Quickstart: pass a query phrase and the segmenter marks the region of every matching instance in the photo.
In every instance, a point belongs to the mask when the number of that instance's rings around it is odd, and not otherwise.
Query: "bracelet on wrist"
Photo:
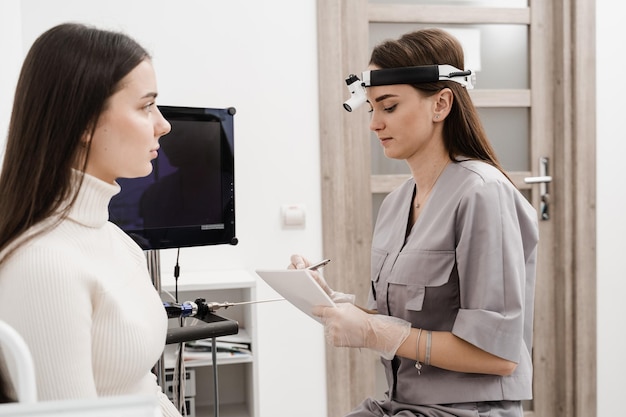
[[[415,367],[417,370],[418,375],[421,375],[421,371],[422,365],[420,362],[419,357],[419,351],[420,339],[422,331],[421,327],[418,331],[416,347],[416,360]]]
[[[426,349],[424,363],[425,365],[429,366],[430,364],[431,347],[432,343],[432,331],[428,330],[426,336]]]

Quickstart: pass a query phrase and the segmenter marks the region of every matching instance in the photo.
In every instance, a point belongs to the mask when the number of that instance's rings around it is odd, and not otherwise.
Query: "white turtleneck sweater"
[[[141,394],[158,394],[163,416],[181,416],[162,392],[151,370],[163,351],[167,328],[167,317],[161,300],[151,282],[143,251],[122,231],[108,220],[108,205],[111,198],[119,192],[119,186],[107,183],[86,174],[84,181],[69,217],[53,229],[37,236],[22,246],[0,265],[0,319],[12,326],[25,340],[31,351],[34,360],[39,401]]]

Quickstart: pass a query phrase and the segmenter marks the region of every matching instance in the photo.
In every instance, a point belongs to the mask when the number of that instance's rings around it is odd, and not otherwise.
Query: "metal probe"
[[[207,302],[206,305],[210,312],[214,312],[222,308],[227,309],[228,307],[235,306],[251,304],[270,302],[286,300],[283,298],[276,298],[274,299],[260,300],[240,302],[234,302],[236,303],[230,302]]]

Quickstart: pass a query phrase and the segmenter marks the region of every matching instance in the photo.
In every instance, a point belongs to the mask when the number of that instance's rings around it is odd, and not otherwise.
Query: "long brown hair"
[[[413,84],[413,87],[427,95],[431,95],[446,87],[453,91],[454,99],[450,113],[444,122],[443,133],[444,144],[452,161],[456,160],[458,156],[484,161],[498,168],[506,176],[487,137],[475,107],[466,88],[453,81],[438,81],[440,82]],[[446,31],[439,29],[434,28],[420,30],[405,34],[397,40],[388,40],[375,47],[371,55],[370,64],[382,68],[391,68],[426,65],[451,65],[459,69],[464,70],[464,56],[462,47],[458,40]]]
[[[81,24],[65,23],[49,29],[34,42],[24,61],[17,85],[7,139],[7,144],[0,179],[0,252],[32,226],[61,210],[60,219],[66,217],[78,190],[71,182],[72,172],[80,154],[88,154],[89,150],[81,139],[83,135],[92,133],[110,96],[118,90],[120,81],[149,55],[145,49],[125,34],[98,29]],[[17,248],[13,247],[0,261],[1,263]],[[81,168],[84,173],[86,157]]]

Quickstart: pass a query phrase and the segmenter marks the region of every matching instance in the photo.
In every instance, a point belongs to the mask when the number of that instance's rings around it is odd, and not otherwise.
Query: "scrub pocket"
[[[371,275],[371,280],[374,282],[378,282],[382,268],[386,259],[388,255],[388,252],[378,249],[372,247],[371,254],[371,269],[370,267]]]
[[[440,287],[446,284],[449,280],[453,269],[455,265],[455,251],[410,251],[401,253],[394,264],[393,271],[388,280],[388,284],[406,287],[401,290],[406,292],[406,309],[414,311],[421,311],[423,305],[426,288],[431,287]]]
[[[375,302],[377,299],[377,295],[376,284],[379,280],[381,271],[385,261],[388,255],[387,251],[379,250],[381,249],[372,248],[371,253],[371,296],[374,298],[370,300],[368,308],[376,310]]]

